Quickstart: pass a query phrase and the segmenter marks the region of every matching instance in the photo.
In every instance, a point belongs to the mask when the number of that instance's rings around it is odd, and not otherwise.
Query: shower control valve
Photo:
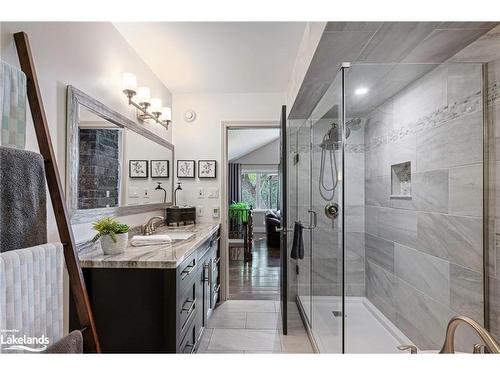
[[[325,207],[325,214],[328,218],[333,219],[337,218],[339,213],[339,206],[337,203],[333,202],[334,203],[328,203]]]

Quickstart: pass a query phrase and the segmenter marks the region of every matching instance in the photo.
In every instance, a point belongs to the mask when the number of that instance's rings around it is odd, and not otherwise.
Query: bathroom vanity
[[[80,259],[101,346],[103,353],[196,353],[201,335],[219,298],[220,282],[220,274],[219,223],[215,224],[196,224],[172,229],[164,227],[157,228],[156,234],[165,234],[182,231],[194,233],[190,239],[166,245],[154,245],[138,247],[129,246],[122,255],[104,255],[98,246],[80,250]],[[70,329],[79,329],[73,307],[70,311]]]

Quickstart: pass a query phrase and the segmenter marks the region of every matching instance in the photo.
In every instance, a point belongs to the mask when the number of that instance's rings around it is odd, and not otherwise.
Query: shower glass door
[[[343,353],[344,321],[343,244],[343,140],[344,136],[343,127],[343,91],[344,69],[342,68],[329,88],[312,112],[309,119],[311,148],[310,157],[311,168],[310,185],[310,210],[316,218],[310,230],[311,276],[311,306],[312,332],[317,346],[320,352],[329,353]]]

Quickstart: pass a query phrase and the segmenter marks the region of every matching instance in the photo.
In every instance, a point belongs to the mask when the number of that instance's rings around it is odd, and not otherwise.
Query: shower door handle
[[[311,230],[316,228],[317,226],[317,216],[316,212],[312,210],[308,210],[308,211],[310,214],[310,226],[308,227],[304,227],[304,229]]]

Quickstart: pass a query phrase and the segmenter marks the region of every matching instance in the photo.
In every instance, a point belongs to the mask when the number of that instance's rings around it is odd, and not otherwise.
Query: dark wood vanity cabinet
[[[218,231],[210,237],[175,268],[82,268],[103,353],[196,353],[202,332],[216,305],[220,288],[219,266],[220,261],[219,236]],[[74,306],[70,306],[70,329],[79,329],[75,313]]]

